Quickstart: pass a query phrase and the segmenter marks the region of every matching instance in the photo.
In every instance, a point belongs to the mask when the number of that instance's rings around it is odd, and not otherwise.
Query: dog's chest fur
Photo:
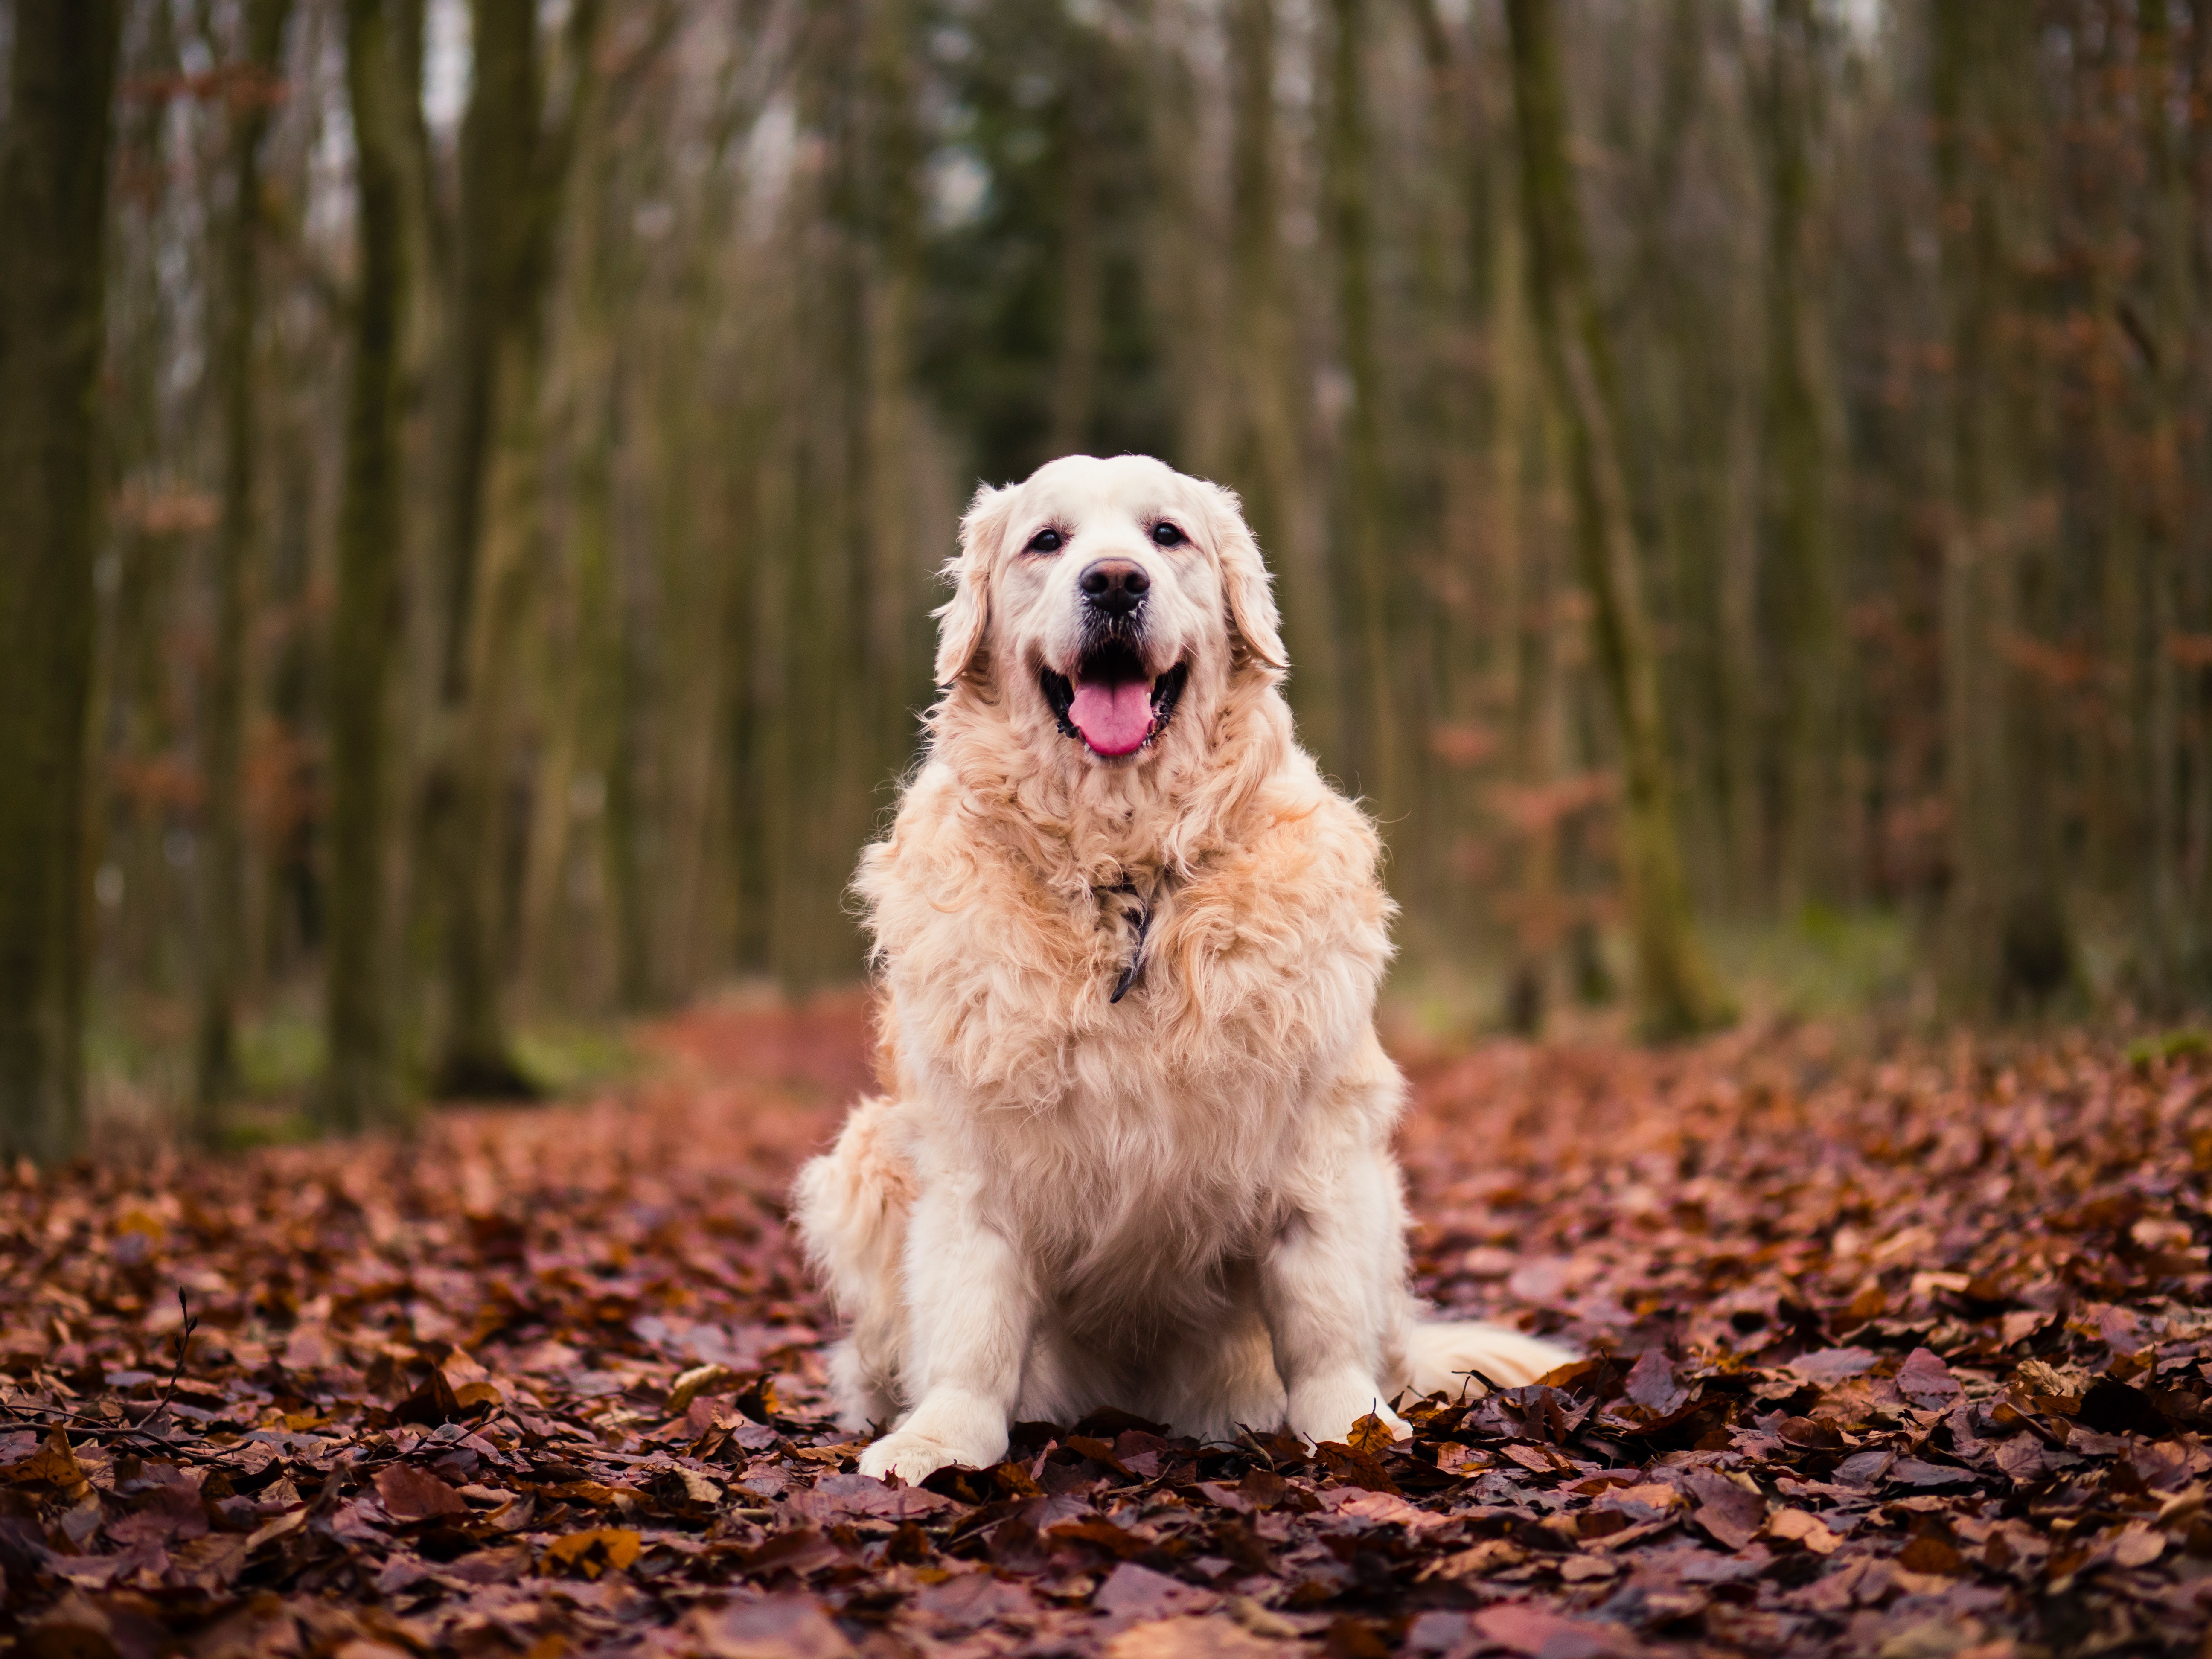
[[[990,1190],[1001,1222],[1064,1279],[1126,1286],[1206,1275],[1224,1260],[1249,1251],[1277,1222],[1287,1173],[1308,1161],[1334,1103],[1315,1083],[1341,1070],[1343,1051],[1369,1036],[1373,981],[1356,950],[1347,963],[1328,948],[1279,961],[1247,931],[1285,909],[1285,897],[1249,891],[1251,873],[1232,866],[1180,878],[1141,868],[1071,898],[1008,872],[980,888],[981,904],[933,913],[927,927],[888,963],[906,1064],[923,1083],[924,1124],[949,1131],[946,1152]],[[908,1011],[950,1009],[956,1017],[925,1023]],[[908,978],[927,962],[926,986]]]
[[[948,767],[929,766],[909,789],[891,836],[866,854],[857,886],[868,904],[889,1009],[902,1133],[924,1185],[942,1178],[979,1189],[988,1210],[1047,1277],[1095,1302],[1152,1294],[1181,1277],[1198,1285],[1253,1249],[1279,1218],[1305,1171],[1329,1167],[1345,1146],[1389,1133],[1365,1102],[1395,1100],[1395,1079],[1372,1036],[1373,999],[1389,958],[1389,902],[1376,877],[1377,843],[1365,819],[1300,760],[1270,779],[1269,793],[1202,848],[1164,857],[1176,833],[1169,822],[1154,855],[1136,846],[1099,857],[1067,856],[1024,823],[1017,804],[966,788]],[[1389,1074],[1383,1091],[1346,1091],[1345,1079]]]

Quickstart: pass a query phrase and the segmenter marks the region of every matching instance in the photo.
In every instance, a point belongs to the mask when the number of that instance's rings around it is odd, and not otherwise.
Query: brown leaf
[[[734,1387],[740,1380],[739,1374],[726,1365],[719,1363],[710,1363],[690,1369],[677,1377],[666,1398],[666,1409],[672,1416],[682,1416],[698,1396]]]
[[[2099,1552],[2121,1568],[2130,1570],[2146,1566],[2163,1554],[2167,1544],[2164,1535],[2155,1528],[2138,1522],[2128,1523],[2100,1545]]]
[[[594,1528],[572,1533],[554,1540],[545,1549],[546,1560],[552,1565],[588,1578],[598,1578],[605,1571],[623,1571],[632,1565],[642,1551],[642,1535],[630,1528]]]
[[[199,1489],[176,1470],[176,1479],[162,1482],[136,1500],[131,1513],[108,1523],[106,1530],[111,1540],[122,1545],[179,1542],[199,1537],[210,1531],[207,1513]]]
[[[250,1553],[297,1531],[306,1525],[309,1515],[303,1508],[271,1519],[255,1529],[246,1539],[246,1547]]]
[[[394,1410],[393,1415],[396,1421],[438,1427],[460,1419],[465,1414],[442,1370],[434,1364],[423,1382],[409,1393]]]
[[[1771,1539],[1797,1543],[1814,1554],[1822,1556],[1832,1554],[1844,1540],[1818,1516],[1802,1510],[1780,1508],[1771,1510],[1765,1518],[1763,1534]]]
[[[1872,1368],[1879,1358],[1875,1352],[1860,1347],[1834,1347],[1808,1353],[1789,1363],[1785,1369],[1806,1381],[1824,1388],[1832,1388]]]
[[[1714,1470],[1693,1469],[1685,1478],[1685,1483],[1696,1505],[1692,1513],[1692,1521],[1730,1551],[1741,1550],[1756,1536],[1765,1516],[1765,1500],[1756,1492],[1748,1490]]]
[[[855,1473],[823,1475],[811,1489],[791,1492],[784,1502],[788,1514],[826,1525],[857,1519],[900,1520],[925,1517],[959,1509],[957,1501],[922,1487],[891,1487],[872,1477]]]
[[[1935,1534],[1924,1533],[1910,1540],[1898,1555],[1897,1559],[1899,1565],[1912,1571],[1955,1577],[1965,1571],[1965,1563],[1957,1548],[1948,1540]]]
[[[1508,1570],[1528,1559],[1528,1551],[1508,1540],[1496,1538],[1429,1563],[1421,1571],[1422,1579],[1478,1577]]]
[[[1688,1390],[1679,1385],[1673,1364],[1662,1349],[1653,1347],[1638,1356],[1626,1381],[1626,1395],[1631,1401],[1657,1415],[1664,1417],[1680,1409],[1688,1401]]]
[[[704,1656],[704,1659],[842,1659],[853,1651],[851,1644],[817,1601],[803,1595],[779,1595],[715,1608],[696,1607],[682,1621],[683,1650]]]
[[[1322,1442],[1315,1449],[1316,1455],[1337,1480],[1372,1491],[1398,1494],[1400,1489],[1377,1459],[1340,1443]]]
[[[0,1477],[12,1484],[50,1486],[72,1501],[81,1500],[90,1489],[85,1470],[77,1459],[64,1430],[57,1425],[36,1452],[0,1470]]]
[[[1121,1563],[1092,1595],[1092,1605],[1100,1612],[1138,1620],[1149,1620],[1210,1611],[1218,1597],[1131,1561]]]
[[[413,1522],[468,1512],[466,1502],[453,1487],[425,1469],[409,1464],[392,1464],[378,1471],[373,1482],[386,1513],[398,1522]]]
[[[1395,1444],[1395,1436],[1377,1414],[1370,1413],[1355,1422],[1349,1431],[1346,1443],[1352,1450],[1372,1457],[1388,1451]]]
[[[1913,1350],[1897,1376],[1897,1387],[1906,1398],[1926,1409],[1946,1407],[1961,1396],[1961,1387],[1942,1360],[1926,1347],[1919,1347]]]
[[[1501,1602],[1473,1615],[1474,1626],[1487,1642],[1512,1652],[1547,1659],[1599,1659],[1632,1650],[1633,1640],[1614,1627],[1569,1619],[1528,1601]]]
[[[1777,1427],[1778,1437],[1789,1445],[1810,1449],[1838,1449],[1844,1444],[1842,1434],[1832,1423],[1809,1418],[1788,1416]]]
[[[1357,1489],[1322,1494],[1323,1507],[1340,1517],[1370,1526],[1395,1525],[1406,1528],[1409,1534],[1451,1523],[1451,1517],[1421,1509],[1401,1497],[1376,1491]]]
[[[2082,1397],[2077,1415],[2083,1425],[2109,1434],[2136,1433],[2160,1439],[2173,1433],[2173,1424],[2136,1387],[2100,1377]]]
[[[1187,1616],[1137,1623],[1109,1638],[1102,1650],[1105,1659],[1286,1659],[1299,1650],[1293,1643],[1261,1637],[1224,1616]]]
[[[988,1571],[964,1573],[926,1584],[913,1595],[910,1604],[939,1634],[962,1634],[1004,1620],[1033,1617],[1038,1608],[1035,1596],[1025,1585],[1004,1580]]]
[[[1126,1560],[1145,1553],[1156,1546],[1102,1518],[1059,1523],[1046,1529],[1048,1537],[1088,1542],[1107,1550],[1118,1559]]]

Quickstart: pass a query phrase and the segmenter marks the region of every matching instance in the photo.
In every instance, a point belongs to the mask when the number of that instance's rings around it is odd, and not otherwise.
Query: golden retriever
[[[915,1482],[942,1466],[988,1467],[1005,1456],[1012,1420],[1071,1421],[1111,1405],[1212,1439],[1249,1427],[1339,1441],[1370,1412],[1401,1436],[1394,1395],[1530,1381],[1570,1358],[1552,1345],[1494,1326],[1427,1322],[1409,1288],[1401,1182],[1390,1143],[1405,1091],[1373,1028],[1375,995],[1392,952],[1376,830],[1298,745],[1280,686],[1286,664],[1267,572],[1233,494],[1140,456],[1055,459],[1018,487],[980,489],[963,520],[936,664],[942,695],[889,836],[865,851],[859,873],[883,994],[884,1096],[858,1104],[833,1149],[801,1171],[795,1210],[807,1253],[850,1329],[832,1353],[832,1378],[847,1427],[887,1429],[861,1455],[862,1472]]]

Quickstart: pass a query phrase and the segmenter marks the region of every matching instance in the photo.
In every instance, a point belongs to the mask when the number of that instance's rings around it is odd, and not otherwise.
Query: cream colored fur
[[[850,1328],[831,1364],[846,1425],[888,1431],[861,1457],[864,1472],[914,1480],[944,1465],[988,1466],[1004,1457],[1012,1420],[1072,1421],[1110,1404],[1205,1437],[1285,1426],[1311,1440],[1340,1440],[1370,1411],[1402,1432],[1387,1402],[1397,1394],[1527,1382],[1570,1357],[1553,1346],[1492,1326],[1426,1322],[1408,1287],[1401,1181],[1390,1146],[1404,1085],[1373,1030],[1374,998],[1392,951],[1375,829],[1299,749],[1279,687],[1285,661],[1267,572],[1232,495],[1143,457],[1055,460],[1017,488],[981,490],[963,524],[925,760],[906,787],[889,838],[866,849],[859,874],[884,995],[886,1097],[866,1100],[797,1182],[797,1218],[810,1256]],[[1136,755],[1106,760],[1060,729],[1038,681],[1041,668],[1072,674],[1080,641],[1079,571],[1103,554],[1136,559],[1146,572],[1146,671],[1188,665],[1188,683],[1164,732]],[[1151,908],[1143,974],[1120,1003],[1109,1000],[1137,940],[1112,891],[1126,881]],[[1067,538],[1055,554],[1027,550],[1045,526]],[[1165,517],[1190,539],[1162,548],[1152,528]]]

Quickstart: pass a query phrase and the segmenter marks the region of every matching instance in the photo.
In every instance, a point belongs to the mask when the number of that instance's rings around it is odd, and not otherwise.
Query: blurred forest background
[[[235,1133],[241,1099],[288,1090],[336,1128],[385,1120],[421,1094],[513,1094],[574,1060],[544,1036],[750,977],[800,994],[856,976],[861,949],[841,890],[915,748],[939,566],[966,493],[1069,451],[1148,451],[1239,489],[1278,574],[1306,740],[1385,823],[1411,986],[1479,1023],[1535,1031],[1575,1003],[1626,997],[1655,1033],[1708,1025],[1790,950],[1932,1018],[2181,1009],[2212,982],[2212,9],[2194,0],[4,0],[0,105],[0,1142],[64,1152],[109,1097],[159,1096],[204,1139]]]

